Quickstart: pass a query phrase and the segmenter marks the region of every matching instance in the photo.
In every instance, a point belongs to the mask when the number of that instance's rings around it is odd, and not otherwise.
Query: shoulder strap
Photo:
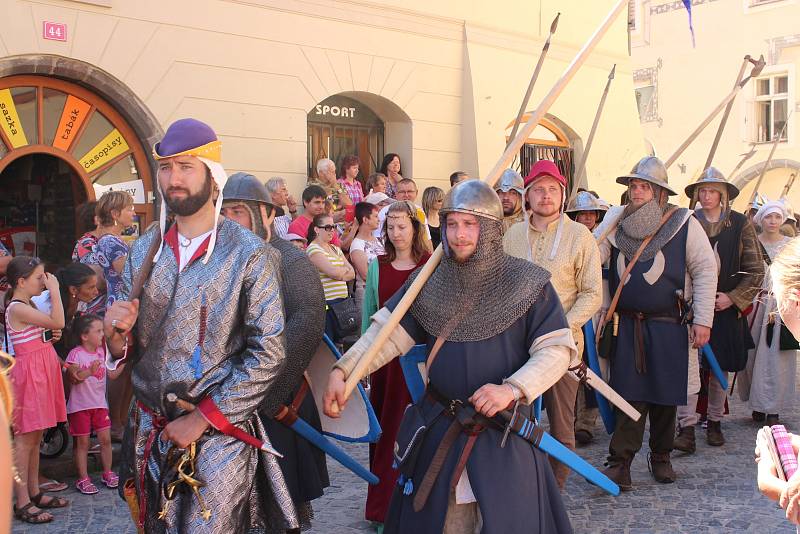
[[[669,219],[679,208],[675,207],[664,214],[656,230],[645,238],[642,242],[620,278],[620,280],[607,312],[602,322],[601,327],[597,329],[596,337],[599,341],[599,336],[602,331],[602,325],[605,325],[612,317],[614,313],[620,297],[622,289],[629,274],[641,255],[643,251],[652,239]],[[617,227],[615,222],[614,227]]]

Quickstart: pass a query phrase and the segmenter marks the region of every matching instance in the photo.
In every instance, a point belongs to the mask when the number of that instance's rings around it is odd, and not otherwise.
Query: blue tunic
[[[492,427],[478,435],[466,468],[483,520],[482,534],[531,533],[568,533],[572,529],[546,455],[512,434],[504,448],[500,448],[501,433]],[[561,304],[550,282],[544,285],[539,297],[529,310],[501,334],[478,342],[445,342],[429,371],[429,382],[445,397],[465,401],[479,388],[487,383],[500,384],[529,360],[528,349],[536,339],[551,332],[568,327]],[[462,432],[449,452],[424,508],[419,512],[414,512],[412,503],[414,495],[406,496],[395,490],[386,522],[385,533],[438,534],[442,532],[450,493],[450,483],[457,461],[466,442],[466,436]],[[437,448],[451,422],[449,418],[439,417],[431,427],[423,443],[412,479],[421,481]],[[417,343],[426,343],[430,351],[436,338],[424,331],[411,314],[407,312],[400,324]],[[392,311],[404,293],[402,289],[385,304]],[[433,409],[432,401],[422,400],[425,409]],[[526,414],[530,416],[530,407],[524,407]]]
[[[684,290],[686,262],[686,243],[688,232],[688,223],[684,225],[661,250],[664,260],[664,271],[651,285],[643,275],[651,271],[656,258],[645,261],[638,261],[631,271],[629,280],[622,289],[617,308],[620,314],[618,335],[615,352],[610,359],[611,371],[611,387],[626,400],[676,406],[685,405],[687,401],[688,361],[688,331],[686,326],[674,321],[679,315],[675,290]],[[629,312],[641,312],[647,315],[661,317],[642,321],[642,325],[646,370],[642,374],[637,370],[635,360],[635,318]],[[616,291],[621,273],[617,267],[620,251],[613,246],[610,261],[609,289],[612,295]]]

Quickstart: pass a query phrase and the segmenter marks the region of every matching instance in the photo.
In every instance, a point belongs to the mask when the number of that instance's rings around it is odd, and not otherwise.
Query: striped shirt
[[[356,179],[352,184],[343,178],[338,180],[338,183],[344,187],[348,194],[353,204],[359,203],[364,201],[364,196],[362,187],[360,182]]]
[[[286,214],[275,218],[273,224],[276,234],[282,239],[286,239],[288,233],[289,226],[292,221],[291,214]]]
[[[330,277],[321,271],[319,271],[320,278],[323,286],[326,301],[330,301],[336,299],[348,298],[348,289],[345,281],[337,280]],[[306,252],[309,257],[316,253],[320,253],[324,254],[332,265],[339,267],[343,267],[346,261],[341,249],[334,245],[330,245],[332,254],[316,243],[312,243],[307,247]]]
[[[19,304],[21,302],[13,301],[7,305],[5,314],[7,333],[9,344],[13,347],[18,346],[24,343],[38,339],[41,339],[42,333],[45,329],[39,326],[30,325],[20,330],[16,330],[10,325],[9,314],[12,306]]]

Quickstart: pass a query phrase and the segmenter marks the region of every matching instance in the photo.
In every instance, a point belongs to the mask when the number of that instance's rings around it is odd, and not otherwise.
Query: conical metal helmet
[[[445,195],[440,213],[445,214],[453,212],[467,213],[497,221],[502,221],[504,216],[502,205],[496,193],[489,185],[481,180],[467,180],[457,184]]]
[[[520,195],[524,195],[524,180],[518,172],[512,169],[506,169],[501,176],[499,181],[495,187],[495,191],[508,192],[512,190],[517,191]]]
[[[667,172],[665,165],[660,159],[654,156],[646,156],[640,160],[634,166],[629,174],[619,176],[616,180],[617,183],[628,186],[630,179],[640,179],[661,187],[668,192],[669,195],[675,195],[678,193],[669,186]]]
[[[686,186],[685,191],[686,195],[690,198],[694,198],[695,191],[704,184],[723,184],[726,186],[728,193],[728,201],[730,201],[737,197],[740,191],[734,184],[728,182],[723,174],[719,170],[714,167],[709,167],[701,174],[697,181]]]
[[[572,213],[584,211],[607,211],[608,207],[601,202],[597,197],[587,191],[581,191],[572,199],[565,213]]]
[[[253,201],[268,204],[272,204],[271,198],[265,186],[254,176],[250,174],[239,172],[230,176],[223,190],[223,197],[225,201],[241,200],[242,201]]]

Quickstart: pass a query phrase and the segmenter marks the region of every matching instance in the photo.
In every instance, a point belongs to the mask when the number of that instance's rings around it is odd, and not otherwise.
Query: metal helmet
[[[759,193],[756,194],[749,206],[749,210],[759,210],[768,200],[767,198]]]
[[[616,179],[617,183],[628,186],[630,179],[639,179],[661,187],[670,195],[678,194],[669,186],[667,172],[665,165],[660,159],[654,156],[646,156],[637,163],[628,174],[620,176]]]
[[[601,211],[605,212],[609,208],[596,197],[588,191],[581,191],[573,198],[565,212],[568,213],[572,213],[584,211]]]
[[[714,167],[709,167],[701,174],[697,181],[685,187],[685,193],[690,199],[694,198],[695,191],[705,184],[723,184],[726,186],[728,194],[728,201],[730,201],[737,197],[740,191],[734,184],[728,182],[723,174],[719,170]]]
[[[506,169],[501,176],[499,181],[495,187],[495,191],[508,192],[512,190],[517,191],[520,195],[524,195],[524,181],[521,175],[516,171],[512,169]]]
[[[790,220],[793,222],[797,222],[795,216],[793,209],[788,199],[784,197],[779,200],[784,204],[784,205],[787,216],[787,221]]]
[[[268,204],[272,204],[271,198],[265,186],[254,176],[250,174],[239,172],[229,177],[222,193],[225,201],[230,201],[237,200],[258,202]]]
[[[444,214],[455,212],[466,213],[502,222],[504,215],[502,205],[495,191],[486,183],[481,180],[468,180],[456,184],[445,196],[439,213]]]

